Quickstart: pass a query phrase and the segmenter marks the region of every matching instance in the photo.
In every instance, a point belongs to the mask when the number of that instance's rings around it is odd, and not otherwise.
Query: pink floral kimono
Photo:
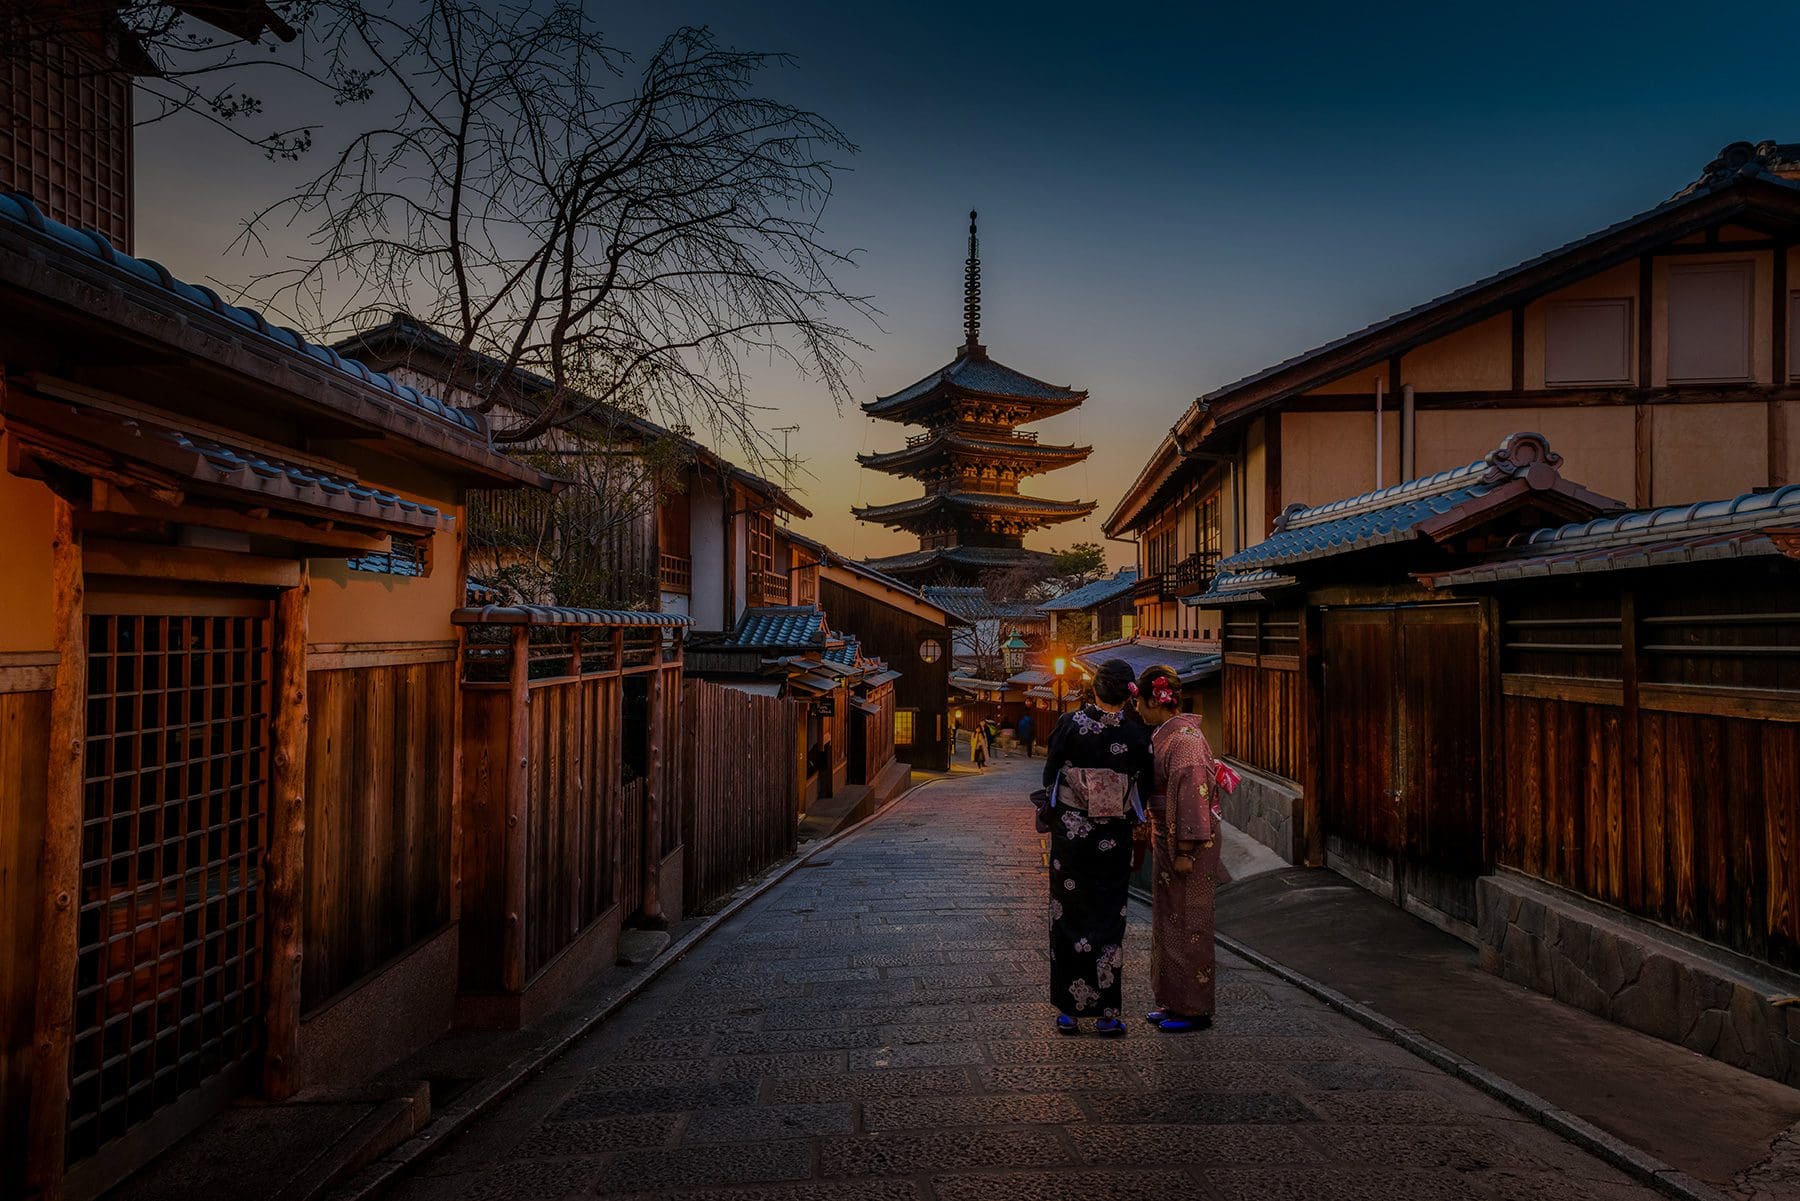
[[[1149,806],[1153,825],[1153,913],[1151,969],[1153,995],[1158,1008],[1186,1017],[1210,1017],[1214,1011],[1214,898],[1220,856],[1215,759],[1197,714],[1178,714],[1157,728],[1153,735],[1156,793]],[[1178,841],[1194,844],[1192,867],[1185,873],[1175,871]]]

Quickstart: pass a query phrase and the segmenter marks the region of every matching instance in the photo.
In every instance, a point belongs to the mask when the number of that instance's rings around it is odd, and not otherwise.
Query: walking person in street
[[[1035,722],[1030,712],[1025,712],[1019,718],[1015,727],[1015,737],[1022,747],[1027,758],[1034,757]]]
[[[1181,714],[1178,674],[1166,665],[1148,668],[1138,679],[1138,713],[1153,731],[1154,781],[1148,805],[1152,829],[1153,913],[1151,958],[1152,992],[1156,1006],[1146,1018],[1163,1032],[1178,1033],[1210,1027],[1215,1006],[1214,902],[1219,860],[1218,766],[1197,714]]]
[[[980,723],[971,732],[971,754],[974,765],[978,770],[986,771],[988,756],[988,747],[987,728],[985,723]]]
[[[1057,1030],[1070,1035],[1081,1033],[1081,1019],[1095,1019],[1094,1032],[1103,1036],[1121,1036],[1123,946],[1126,929],[1133,826],[1144,818],[1140,799],[1153,783],[1153,763],[1147,727],[1127,717],[1126,708],[1137,688],[1129,663],[1115,659],[1102,664],[1094,676],[1091,701],[1061,718],[1048,740],[1043,782],[1049,791],[1051,1002],[1059,1011]]]

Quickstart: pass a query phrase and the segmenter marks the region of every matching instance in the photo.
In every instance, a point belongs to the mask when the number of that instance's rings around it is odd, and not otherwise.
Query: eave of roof
[[[959,546],[911,552],[868,560],[869,565],[883,571],[923,571],[945,564],[973,569],[998,569],[1043,563],[1053,558],[1048,552],[1012,547],[977,547]]]
[[[1130,593],[1137,582],[1137,572],[1135,568],[1126,568],[1109,577],[1081,586],[1051,600],[1040,603],[1037,607],[1043,611],[1074,611],[1098,606]]]
[[[971,458],[1037,464],[1036,470],[1046,471],[1081,461],[1091,454],[1092,446],[1043,444],[1022,439],[994,439],[971,436],[950,429],[917,444],[890,451],[857,455],[859,465],[869,469],[904,474],[907,468],[960,454]]]
[[[78,230],[47,218],[25,195],[0,193],[0,285],[82,314],[83,320],[106,324],[107,333],[173,350],[194,364],[251,379],[315,411],[324,410],[468,467],[479,479],[544,486],[544,476],[491,446],[484,421],[300,336],[296,331],[271,324],[260,312],[228,304],[209,288],[180,281],[155,261],[124,255],[97,232]]]
[[[1389,358],[1397,349],[1446,334],[1494,315],[1529,295],[1549,291],[1579,277],[1637,257],[1645,249],[1738,215],[1760,203],[1790,219],[1800,219],[1800,186],[1751,163],[1697,190],[1686,191],[1652,208],[1207,393],[1178,420],[1173,431],[1178,442],[1193,448],[1219,429],[1283,399]]]
[[[460,625],[496,624],[501,625],[564,625],[683,628],[692,625],[692,619],[685,615],[651,611],[594,609],[537,605],[485,605],[459,608],[452,613],[451,622]]]
[[[1091,513],[1097,506],[1097,502],[1077,501],[1060,501],[1017,494],[954,492],[950,493],[933,493],[886,505],[858,507],[852,511],[859,520],[881,522],[915,519],[948,509],[963,511],[1009,514],[1045,521],[1073,520]]]
[[[1086,392],[1046,382],[1001,364],[987,356],[984,347],[962,347],[956,360],[905,388],[863,404],[862,411],[873,416],[894,417],[937,400],[961,397],[1019,403],[1038,408],[1066,409],[1079,405],[1088,397]]]

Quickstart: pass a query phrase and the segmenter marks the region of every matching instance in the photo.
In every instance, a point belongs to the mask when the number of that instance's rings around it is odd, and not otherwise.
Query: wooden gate
[[[1331,609],[1323,614],[1324,649],[1321,813],[1329,862],[1407,907],[1424,908],[1462,923],[1475,922],[1474,879],[1483,870],[1482,811],[1483,738],[1487,672],[1478,605],[1429,605]]]
[[[90,590],[86,618],[88,680],[79,912],[66,1154],[69,1162],[81,1161],[154,1125],[159,1143],[252,1083],[263,1042],[262,861],[268,835],[271,695],[270,606],[266,601],[116,595]]]

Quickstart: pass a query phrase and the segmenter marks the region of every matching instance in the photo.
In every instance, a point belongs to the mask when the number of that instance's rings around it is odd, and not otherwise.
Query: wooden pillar
[[[304,944],[304,855],[309,724],[306,665],[310,584],[304,566],[299,586],[279,592],[275,605],[273,759],[268,847],[262,883],[267,925],[267,981],[264,1002],[266,1048],[262,1087],[269,1100],[284,1100],[299,1089],[299,1022]]]
[[[41,900],[39,914],[32,1092],[26,1166],[28,1186],[49,1200],[60,1196],[65,1154],[78,927],[79,865],[84,798],[86,658],[82,554],[70,505],[59,498],[54,502],[51,575],[56,666],[51,699],[45,821],[40,863]]]
[[[525,981],[525,939],[529,802],[529,709],[530,625],[519,625],[512,632],[508,714],[510,723],[504,866],[504,897],[506,917],[502,942],[502,986],[512,992],[523,992]]]
[[[662,632],[657,630],[655,640],[657,666],[648,674],[647,723],[648,746],[647,751],[648,780],[645,792],[645,813],[642,855],[644,866],[644,888],[642,902],[642,925],[653,928],[663,925],[660,891],[662,804],[665,782],[662,760],[663,699],[665,692],[665,672],[660,663]]]
[[[621,771],[624,692],[623,628],[615,627],[611,630],[611,704],[605,718],[607,724],[601,732],[606,753],[602,770],[608,773],[605,793],[609,812],[612,900],[624,907],[634,900],[623,893],[624,791]]]

